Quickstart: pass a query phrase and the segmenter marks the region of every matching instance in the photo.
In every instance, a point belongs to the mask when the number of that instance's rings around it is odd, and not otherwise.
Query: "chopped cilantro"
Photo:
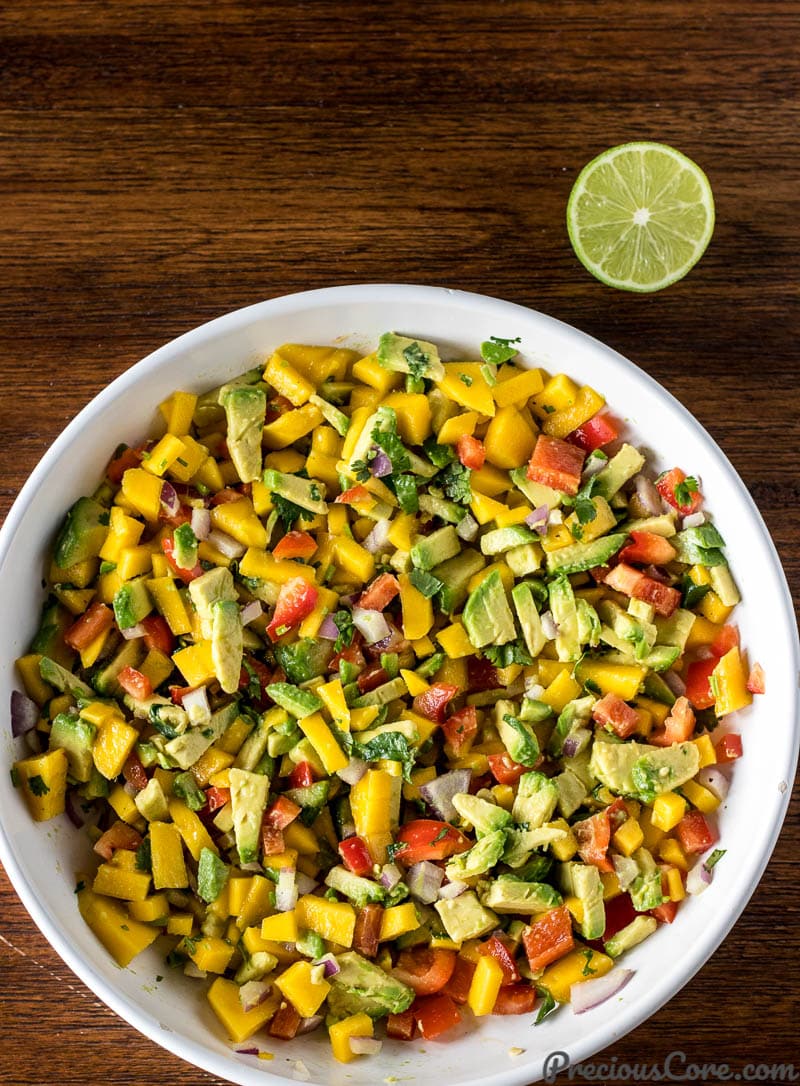
[[[83,880],[79,880],[76,884],[74,892],[76,895],[85,889],[85,883]]]
[[[355,460],[351,465],[351,470],[354,476],[359,483],[364,483],[370,478],[372,474],[367,462],[363,459]],[[372,458],[368,452],[368,457]]]
[[[313,501],[322,501],[322,496],[318,486],[316,482],[312,482],[309,489],[310,496]]]
[[[262,695],[262,688],[260,680],[257,673],[245,656],[242,661],[242,665],[248,676],[248,681],[246,689],[249,697],[257,701],[261,699]]]
[[[437,843],[447,837],[450,829],[450,825],[445,825],[432,840],[431,844]]]
[[[185,948],[189,955],[193,955],[196,951],[197,947],[197,943],[196,939],[185,935],[181,945]]]
[[[27,782],[28,787],[31,793],[37,797],[47,795],[51,790],[40,775],[36,775],[29,778]]]
[[[413,379],[420,380],[428,375],[430,365],[430,360],[428,355],[420,346],[418,342],[415,341],[403,350],[403,356],[409,368],[408,372]]]
[[[455,459],[455,454],[452,446],[437,443],[434,437],[429,437],[423,444],[423,449],[426,455],[433,465],[438,468],[444,468]]]
[[[703,865],[707,873],[711,871],[726,853],[727,850],[723,849],[715,849],[704,863]]]
[[[393,861],[399,852],[402,852],[406,847],[406,842],[391,842],[386,848],[387,858],[389,862]]]
[[[459,380],[467,387],[471,387],[473,383],[473,378],[466,374],[461,373],[459,376]]]
[[[137,870],[148,872],[152,871],[151,839],[147,835],[142,841],[136,851],[135,860],[135,865]]]
[[[406,474],[396,476],[393,480],[394,489],[401,511],[407,514],[416,514],[419,510],[419,504],[416,478],[412,475]]]
[[[674,494],[675,500],[679,507],[686,507],[691,505],[693,500],[699,493],[698,480],[693,477],[688,477],[674,486]]]
[[[697,605],[711,589],[711,585],[701,584],[695,584],[687,574],[682,579],[681,584],[681,588],[683,595],[682,602],[682,606],[687,609],[691,609]]]
[[[186,956],[176,950],[171,950],[166,957],[166,964],[171,968],[180,968],[185,964],[187,960]]]
[[[497,365],[514,359],[519,352],[511,345],[522,342],[520,337],[511,339],[494,336],[490,336],[489,340],[485,341],[481,344],[481,355],[486,362]]]
[[[106,561],[102,561],[99,568],[99,573],[103,575],[116,571],[117,566],[116,562]]]
[[[340,652],[352,643],[354,634],[354,629],[351,612],[345,609],[340,609],[333,615],[333,621],[338,631],[338,635],[335,642],[334,647],[335,652]]]
[[[593,975],[596,973],[596,969],[592,968],[591,963],[593,956],[593,951],[587,948],[582,953],[585,959],[585,963],[582,969],[582,975],[585,976]]]
[[[387,732],[377,735],[366,744],[354,743],[353,754],[365,761],[389,760],[403,762],[403,778],[409,783],[411,779],[410,775],[414,764],[416,753],[409,745],[407,738],[400,732]]]
[[[163,975],[156,975],[155,980],[156,983],[161,983],[164,979]]]
[[[556,1008],[557,1004],[554,998],[548,990],[538,990],[543,996],[543,1001],[539,1009],[534,1025],[540,1024]]]
[[[579,494],[576,498],[574,509],[578,519],[581,525],[585,525],[591,522],[596,518],[597,512],[595,504],[592,500]]]
[[[291,529],[294,524],[298,519],[307,521],[313,519],[315,514],[305,509],[288,499],[275,492],[271,492],[271,500],[281,519],[286,530]]]
[[[386,454],[391,462],[393,474],[407,471],[411,465],[409,455],[398,434],[396,414],[388,409],[381,409],[383,413],[382,421],[372,430],[372,438],[376,443]]]
[[[495,667],[503,668],[516,664],[527,666],[532,665],[532,660],[521,640],[519,639],[500,646],[487,646],[482,650],[484,657],[490,661]]]
[[[544,411],[548,414],[552,414],[556,412],[555,406],[550,404],[542,405]]]
[[[469,504],[472,499],[472,493],[470,481],[471,470],[457,461],[448,465],[442,473],[439,480],[447,497],[456,502],[464,505]]]
[[[20,778],[19,773],[16,767],[12,767],[10,771],[10,775],[13,788],[18,788],[20,784]]]

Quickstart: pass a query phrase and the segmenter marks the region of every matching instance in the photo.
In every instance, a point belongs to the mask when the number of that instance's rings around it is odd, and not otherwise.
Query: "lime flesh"
[[[567,208],[567,225],[574,252],[590,273],[609,286],[632,291],[647,292],[657,291],[683,277],[701,257],[713,234],[715,212],[712,191],[704,172],[690,159],[673,148],[660,143],[638,142],[620,145],[604,152],[585,165],[572,188]]]

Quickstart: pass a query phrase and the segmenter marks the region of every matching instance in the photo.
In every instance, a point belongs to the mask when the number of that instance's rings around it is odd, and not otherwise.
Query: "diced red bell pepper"
[[[501,987],[491,1013],[497,1015],[512,1015],[531,1013],[536,1005],[537,993],[533,986],[527,983],[516,983]]]
[[[641,600],[652,605],[659,614],[668,618],[680,604],[681,596],[679,591],[648,576],[633,567],[621,562],[608,572],[605,577],[605,584],[617,591],[636,599]]]
[[[173,570],[185,583],[189,583],[203,574],[203,568],[198,561],[192,569],[188,570],[178,565],[174,557],[174,542],[172,538],[167,537],[162,539],[161,546],[168,563]]]
[[[605,913],[606,923],[602,938],[603,942],[610,939],[630,923],[637,915],[630,897],[628,893],[622,893],[605,902]]]
[[[425,819],[416,819],[401,827],[396,836],[398,842],[404,846],[396,851],[395,857],[408,867],[422,860],[443,860],[469,849],[472,845],[465,835],[447,822]]]
[[[471,656],[467,658],[468,680],[468,688],[470,692],[480,692],[499,688],[500,684],[496,669],[489,660],[481,656]]]
[[[191,686],[181,687],[174,685],[168,687],[172,703],[178,705],[182,705],[183,697],[187,694],[192,692],[196,687]]]
[[[528,466],[527,476],[530,480],[574,496],[578,492],[585,455],[584,451],[574,444],[540,433]]]
[[[733,648],[739,646],[740,641],[738,628],[732,624],[724,624],[715,636],[710,646],[710,650],[714,656],[720,658]]]
[[[389,675],[385,668],[379,663],[374,663],[368,667],[358,675],[356,681],[361,694],[367,693],[386,683],[389,679]]]
[[[114,455],[106,470],[106,475],[110,482],[119,485],[125,472],[130,469],[138,467],[142,459],[142,448],[126,448]]]
[[[405,1041],[409,1041],[413,1039],[416,1032],[416,1023],[413,1011],[409,1009],[403,1012],[389,1014],[386,1020],[386,1034],[388,1038]]]
[[[93,846],[93,850],[105,860],[110,862],[115,851],[119,849],[134,851],[142,844],[142,836],[136,829],[124,822],[118,821],[111,825],[101,836]]]
[[[384,910],[382,906],[376,903],[368,903],[358,910],[353,937],[353,949],[367,958],[376,958],[379,949]]]
[[[459,687],[453,684],[437,682],[432,684],[428,689],[414,698],[413,705],[414,711],[427,718],[438,723],[443,722],[448,704],[459,692]]]
[[[484,443],[479,439],[471,435],[462,435],[457,442],[457,454],[460,461],[464,467],[475,470],[481,469],[484,464],[486,453]]]
[[[470,745],[474,739],[478,729],[477,711],[474,706],[466,706],[442,722],[442,730],[448,744],[457,755]]]
[[[528,768],[512,759],[507,752],[487,755],[490,770],[492,775],[499,784],[513,784],[517,782],[523,773],[527,772]]]
[[[254,656],[247,654],[243,660],[243,665],[240,673],[239,690],[247,689],[250,702],[257,709],[264,711],[272,705],[272,700],[266,692],[268,686],[274,681],[280,681],[273,673],[268,666]],[[259,688],[259,694],[252,693],[253,675],[257,681]]]
[[[267,810],[265,816],[267,823],[276,828],[283,830],[295,820],[301,812],[302,808],[286,796],[282,795],[276,798]]]
[[[715,745],[716,758],[717,764],[726,764],[741,757],[743,752],[741,735],[734,733],[729,733],[721,738]]]
[[[159,521],[174,528],[191,522],[192,509],[185,504],[180,504],[176,512],[172,513],[168,513],[162,504],[159,516]]]
[[[428,946],[417,946],[401,951],[393,971],[394,975],[405,984],[413,989],[418,996],[427,996],[441,991],[451,979],[455,968],[457,955],[455,951],[441,948],[432,948]]]
[[[650,910],[650,915],[654,916],[659,922],[671,924],[674,919],[678,909],[679,902],[673,901],[668,901]]]
[[[604,696],[593,706],[592,717],[598,723],[609,728],[620,738],[627,738],[637,730],[641,720],[639,712],[628,704],[616,694],[610,693]]]
[[[338,495],[334,500],[335,503],[351,504],[359,502],[364,502],[372,499],[372,496],[363,484],[357,484]]]
[[[474,963],[460,956],[457,956],[453,972],[443,991],[448,995],[458,1004],[466,1003],[476,967]]]
[[[425,1040],[433,1040],[461,1022],[461,1014],[452,999],[443,993],[417,998],[411,1008],[416,1022]]]
[[[712,707],[715,703],[715,696],[710,686],[710,677],[719,662],[715,656],[710,658],[693,662],[688,667],[686,675],[686,696],[694,708],[700,710]]]
[[[371,875],[373,868],[373,863],[367,845],[360,836],[350,836],[338,844],[338,851],[346,867],[355,874],[361,876]]]
[[[589,453],[614,441],[619,435],[619,427],[616,421],[610,416],[606,414],[597,414],[567,436],[567,440]]]
[[[310,763],[306,761],[300,761],[292,771],[289,778],[290,784],[293,789],[310,786],[315,780],[313,769]]]
[[[135,749],[128,757],[122,768],[123,775],[128,783],[139,791],[147,787],[148,779],[145,769]]]
[[[493,957],[501,967],[503,974],[503,985],[516,984],[521,978],[513,954],[501,938],[493,934],[486,942],[478,947],[478,952],[483,955],[487,955]]]
[[[224,788],[215,786],[211,786],[207,788],[205,793],[209,812],[213,813],[226,805],[231,800],[231,792],[229,788]]]
[[[281,416],[294,409],[294,406],[289,399],[277,393],[267,403],[265,418],[265,423],[269,423],[281,417]]]
[[[634,530],[629,533],[631,542],[622,549],[619,556],[621,561],[638,563],[644,565],[663,565],[675,559],[677,552],[669,540],[662,536],[651,532]]]
[[[523,945],[531,970],[535,972],[562,957],[575,947],[571,916],[567,907],[563,905],[552,909],[541,915],[526,928],[522,936]]]
[[[662,726],[653,730],[649,737],[651,743],[658,746],[670,746],[674,743],[686,742],[691,738],[695,728],[695,715],[686,697],[677,698]]]
[[[117,674],[117,681],[124,691],[137,700],[143,700],[152,696],[153,690],[151,680],[141,672],[130,666],[126,666]]]
[[[763,695],[765,692],[765,673],[763,668],[759,663],[755,663],[752,668],[746,684],[748,691],[753,694]]]
[[[280,560],[287,560],[295,558],[307,558],[314,554],[317,548],[317,544],[314,538],[305,531],[294,530],[289,532],[279,540],[278,544],[272,549],[273,557]]]
[[[80,652],[88,646],[97,638],[111,628],[114,622],[114,613],[110,608],[101,602],[95,600],[87,609],[64,633],[64,641],[73,649]]]
[[[604,810],[573,824],[573,831],[578,843],[578,852],[584,862],[595,866],[602,871],[609,872],[614,870],[613,864],[608,858],[607,853],[611,837],[611,825],[608,810]]]
[[[702,812],[690,809],[676,826],[675,833],[684,851],[688,853],[700,853],[705,851],[717,842],[718,836],[716,831],[710,824]]]
[[[655,484],[663,499],[683,516],[689,515],[697,511],[701,506],[703,499],[702,495],[692,481],[687,484],[687,476],[681,469],[676,467],[667,472],[661,474],[656,480]]]
[[[275,855],[280,855],[285,852],[285,842],[282,830],[267,823],[265,818],[262,818],[261,833],[261,844],[264,857]]]
[[[358,601],[358,605],[361,609],[383,611],[388,605],[400,592],[399,582],[394,575],[387,573],[382,573],[370,583],[361,595]]]
[[[291,1040],[296,1036],[301,1022],[301,1017],[292,1004],[287,1000],[279,1006],[278,1010],[272,1019],[268,1028],[270,1036],[286,1040]]]
[[[213,495],[210,499],[210,506],[216,506],[226,504],[241,500],[242,494],[239,490],[231,487],[226,487]]]
[[[170,656],[175,646],[175,639],[165,619],[159,615],[148,615],[139,622],[145,632],[144,639],[146,647],[150,650],[156,650]]]
[[[266,629],[271,641],[276,641],[284,633],[299,623],[313,611],[318,599],[317,588],[301,577],[295,577],[284,583],[280,589],[273,617]]]

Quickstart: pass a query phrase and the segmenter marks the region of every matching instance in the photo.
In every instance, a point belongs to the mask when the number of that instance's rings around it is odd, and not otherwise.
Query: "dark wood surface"
[[[266,297],[335,283],[397,281],[447,285],[505,297],[569,321],[632,357],[688,405],[725,449],[754,495],[780,550],[795,598],[800,590],[800,444],[797,364],[800,180],[798,96],[800,5],[781,0],[621,2],[324,3],[302,2],[8,0],[0,8],[0,360],[4,434],[0,447],[0,513],[4,514],[25,478],[67,421],[105,384],[153,348],[213,316]],[[797,797],[766,875],[739,924],[715,956],[666,1008],[608,1052],[622,1060],[660,1059],[678,1045],[696,1062],[800,1062],[796,1028],[798,984]],[[637,138],[666,140],[696,159],[708,173],[717,201],[717,230],[705,258],[683,282],[651,297],[613,292],[588,277],[571,252],[563,223],[566,199],[579,167],[606,146]],[[96,1001],[49,948],[3,877],[0,887],[0,1084],[206,1084],[215,1081],[147,1042]]]

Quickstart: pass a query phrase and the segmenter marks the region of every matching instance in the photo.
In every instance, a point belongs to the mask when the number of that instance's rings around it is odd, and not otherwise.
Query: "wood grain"
[[[576,325],[633,358],[691,408],[725,450],[752,492],[780,550],[795,598],[800,588],[800,446],[797,365],[800,216],[798,2],[538,2],[296,3],[9,0],[0,8],[0,365],[5,439],[0,445],[0,511],[4,515],[23,481],[67,421],[105,384],[148,351],[207,318],[265,297],[339,282],[404,281],[461,287],[531,305]],[[608,1051],[621,1060],[661,1059],[679,1043],[696,1062],[797,1061],[797,796],[773,860],[743,917],[716,956],[659,1014]],[[662,139],[696,158],[707,171],[717,200],[717,229],[708,253],[686,280],[651,298],[612,292],[589,278],[572,255],[564,226],[565,200],[578,169],[601,148],[635,138]],[[0,920],[0,1084],[75,1086],[215,1081],[150,1044],[99,1004],[58,960],[3,879]]]

